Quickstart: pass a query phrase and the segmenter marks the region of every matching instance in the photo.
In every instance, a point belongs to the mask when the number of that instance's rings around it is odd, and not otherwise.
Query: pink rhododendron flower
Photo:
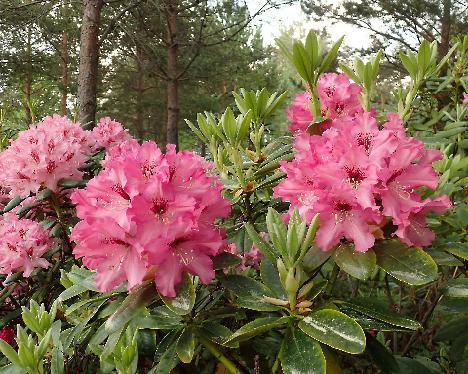
[[[98,146],[108,149],[115,145],[123,142],[132,138],[126,129],[118,122],[114,121],[109,117],[105,117],[100,119],[96,126],[92,129],[92,134],[94,138],[97,142]]]
[[[174,297],[184,272],[198,276],[203,283],[213,280],[214,274],[211,257],[219,253],[224,246],[224,233],[215,226],[214,221],[228,215],[230,207],[229,202],[221,197],[221,185],[218,179],[207,172],[213,166],[192,152],[183,151],[177,153],[174,146],[168,145],[166,154],[162,153],[154,142],[144,142],[141,146],[136,140],[129,140],[115,146],[109,150],[103,163],[104,169],[81,190],[76,190],[70,197],[76,205],[78,217],[82,220],[73,228],[72,239],[78,243],[74,250],[74,256],[83,258],[83,263],[89,268],[97,271],[96,284],[101,291],[110,291],[126,279],[129,290],[142,282],[145,277],[154,276],[156,285],[161,294],[168,297]]]
[[[363,112],[362,106],[359,100],[359,95],[362,90],[360,86],[351,82],[345,74],[328,73],[322,75],[317,82],[317,91],[319,96],[321,113],[323,117],[330,119],[353,117],[355,114]],[[295,96],[293,102],[287,111],[289,124],[288,128],[290,132],[296,133],[305,131],[313,120],[313,116],[311,110],[311,96],[309,92],[302,92]],[[324,129],[331,124],[326,120]]]
[[[333,119],[331,127],[320,136],[303,132],[296,133],[294,141],[295,160],[281,163],[281,169],[288,176],[274,190],[276,196],[290,203],[290,213],[296,207],[301,217],[309,222],[315,214],[320,213],[320,226],[316,236],[316,243],[323,251],[332,250],[343,238],[353,242],[357,251],[364,252],[373,246],[375,239],[373,233],[380,225],[391,221],[398,227],[395,233],[405,244],[417,246],[428,246],[433,239],[433,235],[426,226],[425,216],[430,212],[440,213],[449,207],[450,203],[447,197],[423,200],[416,189],[423,187],[435,189],[438,183],[438,176],[432,166],[432,162],[442,157],[439,151],[425,149],[423,143],[414,138],[406,136],[402,123],[397,114],[391,113],[387,116],[388,121],[379,128],[372,112],[366,113],[356,111],[353,115]]]
[[[14,329],[12,327],[8,326],[3,326],[0,330],[0,339],[3,340],[10,345],[13,346],[15,343],[16,334]]]
[[[362,90],[360,86],[351,82],[345,74],[328,73],[321,75],[317,82],[317,89],[320,100],[322,115],[329,117],[332,119],[343,117],[352,116],[363,111],[358,96]]]
[[[310,109],[310,102],[311,96],[309,92],[303,92],[297,94],[294,98],[293,102],[287,111],[288,118],[289,124],[288,128],[290,132],[305,131],[313,120],[313,116]]]
[[[47,260],[42,257],[47,251],[51,249],[53,242],[49,239],[48,232],[40,225],[36,222],[28,219],[18,219],[15,213],[10,212],[4,214],[0,222],[0,273],[5,274],[10,274],[17,271],[22,271],[24,277],[29,277],[32,272],[35,268],[47,268],[50,264]]]
[[[82,129],[78,124],[58,115],[45,118],[42,122],[32,126],[27,130],[20,132],[17,139],[12,141],[9,147],[4,151],[0,153],[0,183],[2,187],[10,190],[10,195],[15,196],[27,197],[31,192],[36,193],[42,186],[56,191],[58,181],[63,178],[69,178],[80,179],[83,173],[77,169],[82,166],[94,149],[94,143],[89,132]]]
[[[468,104],[468,93],[463,93],[463,99],[462,104]]]

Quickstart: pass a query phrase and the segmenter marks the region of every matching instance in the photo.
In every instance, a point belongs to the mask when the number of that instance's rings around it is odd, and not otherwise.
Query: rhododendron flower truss
[[[380,227],[390,222],[398,229],[392,234],[398,236],[406,244],[416,246],[428,246],[433,239],[433,235],[426,225],[425,216],[430,212],[441,213],[451,205],[447,197],[423,200],[418,190],[422,187],[436,189],[439,177],[432,167],[432,162],[443,157],[439,151],[425,149],[423,143],[414,138],[406,136],[402,123],[397,114],[389,113],[388,120],[380,129],[372,113],[355,112],[353,117],[334,118],[331,127],[320,136],[306,133],[296,133],[294,144],[296,155],[293,161],[283,163],[281,167],[288,177],[275,188],[275,195],[290,203],[290,213],[296,207],[304,220],[310,221],[316,213],[320,213],[321,224],[316,236],[316,243],[323,250],[329,250],[336,246],[342,238],[354,242],[357,251],[366,251],[374,245],[374,233]]]
[[[96,141],[99,147],[102,147],[107,149],[113,146],[121,143],[132,138],[126,129],[118,122],[114,121],[109,117],[103,117],[97,124],[93,129],[92,132],[93,137]]]
[[[65,178],[80,179],[83,173],[78,170],[85,162],[90,154],[94,152],[95,144],[90,132],[83,130],[78,123],[74,123],[65,117],[54,115],[46,118],[41,122],[32,126],[27,130],[20,132],[17,139],[12,141],[9,147],[4,151],[0,153],[0,185],[10,190],[10,196],[28,197],[31,192],[36,193],[42,186],[55,191],[59,180]]]
[[[317,82],[317,91],[319,96],[321,115],[325,118],[331,119],[340,118],[353,117],[355,114],[363,112],[362,106],[359,100],[359,95],[362,90],[360,86],[351,82],[345,74],[328,73],[322,75]],[[311,96],[309,92],[303,92],[296,95],[291,106],[287,110],[289,125],[289,131],[294,133],[306,131],[313,119],[313,115],[311,111]],[[329,120],[324,123],[329,126]]]
[[[10,212],[3,215],[0,221],[0,273],[5,274],[10,274],[18,271],[22,271],[24,277],[29,277],[34,269],[39,268],[47,268],[51,264],[45,259],[41,257],[52,248],[53,242],[49,239],[48,232],[36,222],[28,219],[19,219],[14,213]]]
[[[217,178],[209,174],[210,164],[192,152],[176,152],[175,147],[169,144],[166,154],[162,153],[154,142],[146,142],[141,145],[135,140],[128,140],[110,149],[104,161],[104,169],[81,190],[76,190],[70,197],[76,205],[78,217],[82,220],[73,230],[71,238],[77,242],[74,252],[76,257],[82,257],[84,265],[97,271],[97,288],[107,292],[126,280],[130,290],[145,278],[154,275],[156,285],[162,296],[176,297],[176,287],[181,281],[183,271],[197,276],[206,284],[214,278],[214,272],[211,258],[224,249],[223,232],[215,226],[215,219],[226,217],[229,213],[230,203],[221,197],[221,185]]]

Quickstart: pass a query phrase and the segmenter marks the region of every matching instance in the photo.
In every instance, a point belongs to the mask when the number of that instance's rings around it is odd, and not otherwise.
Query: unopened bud
[[[311,306],[312,304],[312,302],[308,300],[305,300],[301,302],[296,305],[297,308],[307,308]]]
[[[288,293],[292,294],[296,294],[297,291],[299,287],[299,282],[296,280],[295,275],[295,270],[296,269],[292,268],[288,271],[285,283],[285,288]]]

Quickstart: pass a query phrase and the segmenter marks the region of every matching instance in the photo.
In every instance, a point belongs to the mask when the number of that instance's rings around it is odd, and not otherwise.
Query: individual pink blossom
[[[320,213],[320,226],[316,236],[316,243],[323,250],[330,250],[343,239],[353,242],[357,251],[364,252],[373,246],[375,240],[373,233],[380,225],[390,221],[399,229],[393,234],[400,237],[402,241],[410,245],[423,246],[429,245],[433,237],[425,223],[425,217],[430,211],[441,212],[450,205],[447,197],[423,200],[419,191],[421,187],[435,189],[438,183],[438,176],[431,164],[442,157],[439,151],[426,149],[421,141],[406,135],[401,119],[394,113],[390,113],[381,129],[377,124],[374,112],[363,112],[357,111],[351,116],[337,117],[332,120],[330,128],[324,131],[321,136],[300,132],[296,133],[294,139],[295,158],[290,162],[283,162],[280,167],[287,176],[274,190],[275,196],[290,203],[290,213],[296,208],[303,219],[309,222],[315,214]]]
[[[96,126],[92,129],[92,134],[94,138],[97,142],[98,146],[108,149],[115,145],[123,142],[132,138],[127,129],[124,129],[122,125],[118,122],[114,121],[109,117],[105,117],[100,119]]]
[[[317,91],[320,101],[320,105],[321,115],[327,120],[322,123],[321,129],[324,130],[332,123],[329,121],[337,118],[351,118],[357,114],[363,112],[362,106],[359,99],[359,95],[362,89],[359,85],[352,83],[346,75],[333,73],[322,74],[317,83]],[[311,111],[311,96],[309,92],[302,92],[295,96],[293,102],[287,111],[289,124],[288,128],[291,133],[305,132],[313,120],[313,115]]]
[[[57,182],[63,178],[80,179],[83,173],[78,170],[85,162],[94,149],[94,142],[89,132],[82,129],[80,125],[58,115],[44,118],[42,122],[32,126],[27,130],[21,131],[16,140],[12,140],[9,147],[4,151],[0,153],[0,183],[2,187],[10,190],[10,195],[15,196],[27,197],[31,192],[36,194],[43,186],[52,190],[57,190]]]
[[[463,99],[462,104],[468,104],[468,93],[463,93]]]
[[[16,334],[14,329],[12,327],[8,326],[3,326],[0,330],[0,339],[4,341],[10,345],[13,346],[15,343]]]
[[[154,142],[145,142],[141,145],[134,140],[128,140],[109,149],[103,164],[105,168],[81,190],[76,190],[70,197],[76,205],[78,217],[82,220],[73,228],[72,239],[78,243],[74,250],[74,256],[83,258],[83,263],[89,268],[97,271],[96,283],[99,290],[108,291],[127,280],[129,291],[147,276],[154,275],[156,286],[161,294],[168,297],[174,297],[184,272],[198,276],[203,284],[213,280],[214,274],[211,258],[220,252],[224,246],[224,233],[214,225],[215,220],[228,216],[230,203],[221,197],[221,184],[217,178],[209,174],[212,165],[193,153],[185,151],[177,153],[174,146],[169,145],[166,154],[162,153]]]
[[[10,274],[18,271],[22,271],[24,277],[29,277],[33,270],[37,268],[47,268],[50,264],[47,260],[42,257],[52,247],[53,243],[49,238],[48,233],[43,227],[36,222],[28,219],[19,219],[14,213],[10,212],[4,214],[0,222],[0,273],[5,274]]]
[[[313,116],[310,107],[310,102],[311,96],[309,92],[303,92],[297,94],[294,98],[293,102],[287,110],[289,124],[288,128],[290,132],[305,131],[313,120]]]
[[[236,264],[236,269],[238,273],[244,271],[246,268],[251,267],[257,270],[260,270],[260,265],[263,255],[259,249],[253,244],[250,250],[245,252],[244,254],[241,254],[233,242],[225,247],[223,251],[233,254],[239,257],[241,261],[237,266]],[[265,233],[261,231],[260,235],[264,240],[269,236]]]

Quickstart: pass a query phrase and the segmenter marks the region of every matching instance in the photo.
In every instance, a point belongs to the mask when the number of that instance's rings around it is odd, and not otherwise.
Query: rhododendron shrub
[[[423,200],[418,189],[424,187],[435,189],[438,183],[438,176],[431,163],[442,158],[441,151],[427,150],[422,142],[406,135],[401,121],[396,113],[390,113],[386,122],[379,126],[373,113],[358,111],[352,116],[332,119],[329,124],[330,128],[324,131],[322,135],[310,135],[306,132],[297,133],[294,142],[295,158],[292,162],[282,164],[282,169],[288,177],[274,189],[275,195],[291,203],[290,211],[297,207],[303,219],[310,221],[316,213],[321,213],[321,224],[315,241],[322,250],[330,250],[345,238],[353,242],[357,251],[364,252],[373,246],[377,229],[392,224],[398,228],[394,233],[405,243],[411,246],[428,246],[435,237],[426,226],[425,215],[432,211],[441,213],[451,205],[448,197],[430,198]],[[347,91],[347,87],[336,86],[337,96],[341,88]],[[343,111],[348,111],[345,104]]]
[[[234,93],[235,105],[219,116],[206,112],[187,124],[206,146],[209,162],[192,151],[177,151],[173,144],[162,150],[153,141],[139,142],[119,123],[105,116],[90,132],[60,115],[49,117],[20,134],[0,156],[0,302],[0,372],[36,373],[94,372],[141,373],[200,372],[325,374],[330,371],[415,372],[465,372],[460,356],[467,344],[466,317],[455,315],[466,306],[467,217],[465,127],[468,111],[463,94],[468,88],[459,73],[468,70],[468,37],[459,45],[453,68],[457,73],[438,86],[438,75],[447,59],[437,62],[436,43],[423,42],[416,52],[401,53],[409,82],[381,112],[373,109],[381,51],[367,62],[357,59],[354,68],[338,65],[345,74],[329,72],[342,40],[338,40],[326,51],[312,31],[304,42],[294,41],[292,50],[278,43],[297,70],[307,90],[296,95],[287,111],[290,134],[275,136],[275,118],[288,94],[269,93],[266,89]],[[438,93],[436,114],[427,124],[419,119],[421,108],[432,100],[420,98],[431,89]],[[421,361],[421,351],[431,357]]]
[[[84,265],[97,271],[96,284],[101,291],[110,291],[126,279],[129,291],[148,277],[154,277],[157,288],[163,296],[176,297],[176,287],[181,281],[183,271],[199,276],[203,284],[213,280],[214,272],[211,257],[219,253],[224,245],[222,231],[214,225],[216,219],[226,217],[229,212],[229,202],[221,197],[221,185],[216,177],[209,174],[210,164],[192,152],[176,152],[174,146],[169,145],[164,155],[154,142],[146,142],[141,145],[131,139],[111,149],[106,158],[104,169],[95,177],[89,181],[85,189],[75,191],[70,198],[76,205],[78,217],[82,220],[75,226],[71,237],[78,243],[73,252],[76,257],[83,258]]]

